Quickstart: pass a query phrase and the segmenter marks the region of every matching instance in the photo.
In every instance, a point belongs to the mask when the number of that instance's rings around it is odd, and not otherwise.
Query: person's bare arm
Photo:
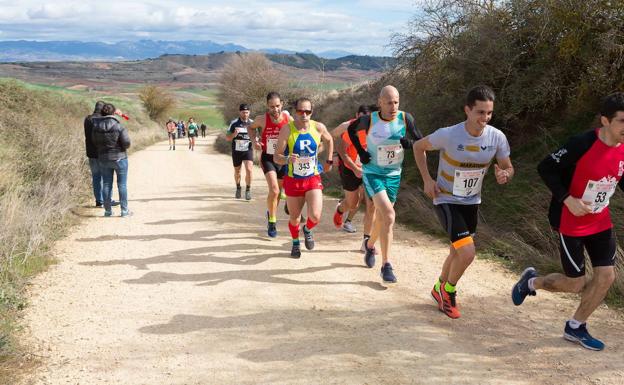
[[[294,155],[288,154],[290,155],[284,155],[286,148],[290,131],[290,125],[285,125],[280,131],[278,138],[277,148],[273,156],[273,161],[278,164],[283,165],[288,163],[292,163]]]
[[[248,127],[248,133],[253,144],[255,149],[262,150],[261,142],[258,140],[259,136],[257,134],[257,130],[260,129],[260,132],[264,128],[263,124],[265,123],[265,115],[261,115],[253,119],[253,123]]]
[[[329,132],[324,124],[317,122],[316,124],[317,130],[321,136],[321,140],[327,145],[328,153],[327,161],[325,165],[325,169],[327,172],[331,170],[333,164],[333,160],[334,144],[332,136]]]

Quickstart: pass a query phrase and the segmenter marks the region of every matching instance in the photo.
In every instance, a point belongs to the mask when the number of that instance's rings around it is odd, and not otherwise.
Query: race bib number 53
[[[614,194],[617,185],[615,182],[599,181],[600,182],[589,180],[583,195],[582,200],[590,205],[593,214],[601,213],[609,204],[610,197]]]
[[[477,170],[455,170],[453,189],[453,195],[457,196],[466,197],[472,196],[480,193],[486,169],[481,169]]]

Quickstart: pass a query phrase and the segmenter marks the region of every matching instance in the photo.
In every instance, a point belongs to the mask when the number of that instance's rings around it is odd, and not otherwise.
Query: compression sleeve
[[[421,132],[416,128],[414,120],[412,115],[408,113],[405,113],[406,121],[406,137],[402,138],[401,143],[404,149],[411,149],[415,141],[416,141],[422,138]]]
[[[365,130],[369,127],[370,121],[370,116],[364,115],[359,118],[351,123],[348,128],[347,131],[350,139],[357,151],[361,158],[363,152],[366,152],[360,142],[360,139],[358,133],[360,131]]]
[[[537,169],[540,176],[552,193],[554,198],[561,203],[569,196],[569,187],[571,180],[564,181],[564,175],[568,174],[572,174],[577,162],[591,147],[597,138],[593,132],[593,140],[589,132],[571,138],[565,145],[549,155],[540,162]]]

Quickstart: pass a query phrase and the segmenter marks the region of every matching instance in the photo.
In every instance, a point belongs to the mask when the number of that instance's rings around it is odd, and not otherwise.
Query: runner
[[[184,137],[185,133],[185,126],[183,121],[181,119],[177,124],[178,134],[178,138],[180,138]]]
[[[268,112],[255,118],[253,122],[248,128],[249,135],[254,144],[255,148],[262,151],[260,161],[268,186],[267,206],[268,226],[267,232],[269,237],[277,237],[276,223],[277,219],[277,209],[285,170],[282,166],[274,162],[273,158],[277,145],[280,129],[289,123],[293,119],[287,114],[282,111],[282,105],[281,96],[276,92],[269,92],[267,96],[267,106]],[[260,142],[258,141],[256,133],[257,128],[261,130]]]
[[[168,134],[169,146],[169,150],[175,150],[176,129],[177,128],[175,123],[170,117],[166,124],[166,129]]]
[[[228,141],[232,141],[232,157],[234,169],[234,177],[236,185],[235,198],[241,199],[241,165],[245,166],[245,181],[246,185],[245,196],[245,200],[251,200],[251,194],[250,190],[252,177],[253,155],[253,150],[248,132],[248,127],[253,121],[249,118],[250,112],[250,108],[248,104],[240,104],[239,109],[239,118],[232,121],[229,128],[228,133],[226,137]]]
[[[342,123],[332,131],[332,136],[336,142],[336,146],[338,154],[339,160],[338,168],[345,197],[338,205],[334,214],[333,221],[336,228],[342,228],[345,232],[354,233],[356,231],[352,223],[353,218],[357,212],[361,201],[366,202],[366,212],[364,218],[364,238],[362,244],[361,251],[365,251],[365,241],[370,238],[374,212],[374,206],[371,200],[366,198],[362,183],[362,166],[357,154],[357,151],[349,138],[347,130],[348,126],[359,117],[365,115],[370,115],[371,111],[370,107],[365,105],[360,105],[356,114],[356,118]],[[364,132],[360,132],[361,136],[360,141],[365,143]],[[344,212],[348,212],[347,219],[343,222]]]
[[[205,123],[203,121],[200,126],[201,134],[202,138],[205,138],[206,136],[206,131],[207,127]]]
[[[380,238],[382,259],[381,276],[384,282],[391,283],[397,282],[392,266],[389,261],[390,249],[393,238],[393,227],[395,219],[394,204],[396,200],[400,183],[404,150],[411,148],[413,141],[422,136],[415,127],[413,117],[408,113],[399,110],[399,92],[395,87],[388,85],[381,90],[378,101],[380,111],[374,112],[369,116],[364,115],[349,125],[348,130],[349,137],[356,149],[362,164],[362,178],[367,196],[373,200],[376,213],[373,229],[371,236],[366,242],[365,262],[368,267],[372,268],[375,263],[375,242]],[[363,145],[360,132],[367,134]]]
[[[284,178],[284,188],[287,198],[289,210],[289,228],[292,238],[291,258],[299,258],[301,254],[299,236],[301,214],[304,204],[307,204],[307,221],[303,228],[305,248],[311,251],[315,245],[312,229],[319,223],[322,211],[323,196],[322,195],[321,170],[318,159],[318,154],[321,141],[325,142],[328,150],[328,158],[325,165],[325,170],[330,172],[333,162],[333,140],[326,128],[322,123],[311,120],[312,111],[312,101],[307,98],[299,98],[295,104],[295,119],[289,123],[289,127],[281,130],[274,158],[277,163],[288,167],[287,174]]]
[[[500,130],[488,125],[493,113],[495,94],[488,86],[476,86],[468,92],[464,109],[466,120],[454,126],[439,129],[414,144],[414,154],[418,168],[424,182],[424,192],[433,199],[434,209],[444,229],[449,235],[451,244],[449,254],[444,263],[439,278],[431,292],[432,296],[437,303],[439,310],[451,318],[455,319],[460,317],[456,299],[456,286],[465,271],[472,262],[476,253],[473,238],[478,223],[478,211],[481,200],[481,188],[485,174],[492,161],[496,158],[495,171],[496,180],[500,184],[507,184],[513,176],[514,172],[510,157],[510,149],[506,137]],[[431,178],[427,164],[426,151],[440,150],[437,181]]]
[[[190,117],[187,125],[186,130],[188,136],[189,144],[189,149],[194,152],[195,143],[195,139],[198,135],[198,127],[196,123],[194,121],[193,117]]]
[[[603,100],[600,113],[601,127],[573,137],[562,147],[545,158],[538,166],[539,174],[553,194],[549,211],[549,221],[553,229],[559,233],[560,257],[564,274],[553,273],[540,278],[533,267],[527,268],[512,289],[512,299],[515,305],[521,305],[527,295],[536,295],[536,290],[542,289],[547,291],[581,293],[581,302],[572,318],[566,322],[563,337],[590,350],[603,350],[606,344],[590,335],[586,325],[587,320],[603,300],[615,279],[615,260],[617,247],[609,209],[609,201],[618,186],[624,190],[624,145],[624,93],[620,92],[608,96]],[[585,277],[585,259],[584,250],[586,250],[593,268],[592,279]]]

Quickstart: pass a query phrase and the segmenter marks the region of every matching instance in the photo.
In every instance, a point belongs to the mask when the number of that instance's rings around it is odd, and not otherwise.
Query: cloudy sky
[[[113,42],[123,40],[151,39],[158,40],[211,40],[221,43],[236,43],[252,49],[265,48],[280,48],[301,51],[308,49],[316,52],[331,49],[340,49],[361,54],[389,55],[393,52],[388,46],[390,36],[394,33],[405,31],[408,21],[418,9],[416,0],[395,0],[388,2],[370,0],[348,1],[326,1],[318,0],[296,1],[240,1],[236,0],[220,1],[179,0],[175,1],[155,0],[110,0],[106,1],[68,0],[56,3],[30,0],[0,0],[0,40],[72,40]]]

